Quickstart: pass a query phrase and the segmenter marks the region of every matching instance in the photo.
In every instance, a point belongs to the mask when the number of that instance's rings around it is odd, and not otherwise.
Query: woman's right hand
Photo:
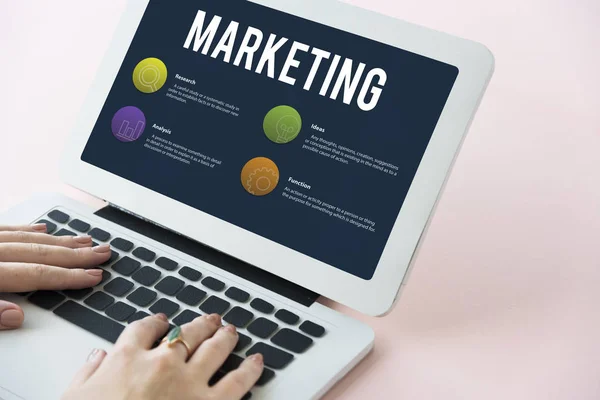
[[[233,325],[221,327],[221,317],[217,314],[201,316],[181,327],[182,337],[190,345],[190,354],[182,343],[162,344],[152,349],[154,343],[166,334],[169,324],[165,315],[157,314],[135,322],[127,327],[118,340],[110,354],[100,350],[93,351],[65,394],[62,400],[153,400],[166,399],[189,400],[239,400],[252,388],[262,374],[263,368],[263,357],[259,354],[251,355],[235,370],[224,376],[217,384],[210,386],[209,381],[234,349],[238,340],[238,335]]]

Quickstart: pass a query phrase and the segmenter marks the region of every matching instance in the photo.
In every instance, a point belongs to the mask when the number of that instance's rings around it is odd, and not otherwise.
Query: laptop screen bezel
[[[330,26],[456,66],[459,70],[459,74],[390,235],[373,278],[367,281],[179,202],[82,161],[82,153],[149,2],[148,0],[129,0],[113,39],[78,118],[72,135],[61,161],[61,175],[67,183],[93,195],[170,229],[256,266],[368,315],[383,315],[391,309],[413,261],[416,251],[465,135],[493,71],[494,58],[484,46],[332,0],[255,0],[259,4]]]

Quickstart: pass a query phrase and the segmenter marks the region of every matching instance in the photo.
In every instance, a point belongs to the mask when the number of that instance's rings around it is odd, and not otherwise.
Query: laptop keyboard
[[[93,237],[95,246],[99,242],[110,243],[113,249],[110,260],[101,266],[104,271],[101,283],[95,288],[61,291],[39,291],[29,295],[28,300],[39,307],[52,311],[58,316],[96,335],[114,343],[128,324],[152,314],[165,313],[173,325],[183,325],[204,314],[220,314],[225,322],[238,327],[239,341],[234,351],[212,379],[211,384],[215,383],[227,373],[238,367],[245,357],[257,353],[264,354],[265,369],[256,386],[264,386],[276,379],[276,371],[285,369],[296,357],[308,351],[318,339],[326,334],[324,327],[308,320],[302,321],[298,315],[207,274],[197,267],[184,265],[151,249],[114,235],[101,227],[93,227],[88,223],[59,210],[54,210],[38,222],[47,224],[48,233],[60,236],[87,234]],[[244,399],[248,399],[253,395],[249,392]]]

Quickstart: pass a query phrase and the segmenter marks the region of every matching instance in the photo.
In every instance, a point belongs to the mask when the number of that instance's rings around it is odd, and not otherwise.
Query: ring
[[[188,343],[183,339],[181,327],[176,326],[168,333],[166,337],[162,339],[161,344],[166,343],[168,347],[172,347],[176,345],[174,344],[180,343],[184,345],[186,349],[188,354],[188,358],[191,356],[192,352],[190,347]]]

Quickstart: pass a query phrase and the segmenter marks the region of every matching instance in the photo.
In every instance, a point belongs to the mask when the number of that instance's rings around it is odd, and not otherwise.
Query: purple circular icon
[[[143,133],[146,126],[146,118],[142,111],[136,107],[128,106],[127,107],[121,108],[115,115],[112,120],[112,133],[119,141],[126,142],[131,142],[140,138]]]

